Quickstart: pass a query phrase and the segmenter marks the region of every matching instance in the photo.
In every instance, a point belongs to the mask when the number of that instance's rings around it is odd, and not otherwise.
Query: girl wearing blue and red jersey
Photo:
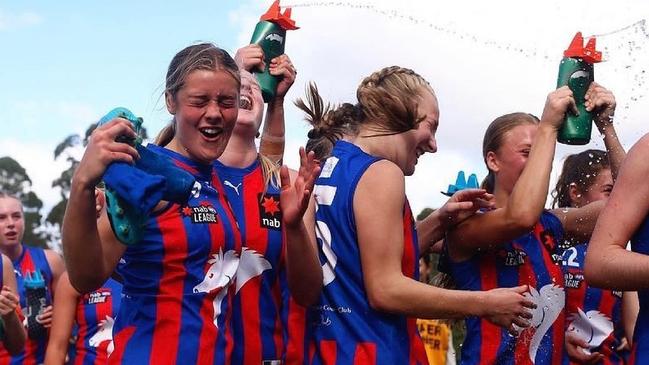
[[[649,153],[649,135],[645,135],[631,148],[621,167],[611,194],[594,230],[589,246],[585,264],[585,278],[591,285],[607,289],[627,291],[637,290],[640,308],[634,330],[629,364],[644,364],[649,362],[649,207],[649,184],[645,183],[649,172],[647,160]],[[626,246],[630,239],[632,251],[627,251]]]
[[[29,318],[33,318],[45,328],[46,334],[35,339],[28,336],[22,351],[12,356],[0,345],[0,364],[7,364],[18,365],[43,363],[49,330],[52,320],[52,299],[58,279],[65,270],[61,257],[52,250],[28,246],[22,242],[25,228],[23,206],[18,198],[0,192],[0,252],[11,259],[16,280],[19,299],[21,308],[27,308],[26,288],[24,284],[27,277],[38,271],[45,281],[46,291],[46,296],[45,300],[47,305],[44,309],[36,313],[23,309],[22,313]]]
[[[57,295],[54,307],[52,326],[46,352],[45,365],[69,364],[74,365],[85,365],[106,364],[108,356],[113,351],[112,332],[115,317],[118,312],[121,299],[122,285],[111,277],[97,290],[82,295],[71,286],[68,275],[64,273],[61,277],[56,290]],[[105,197],[103,192],[98,189],[95,191],[97,219],[105,206]],[[70,340],[74,330],[74,346],[70,349]]]
[[[295,70],[286,54],[272,60],[268,66],[271,74],[281,77],[274,98],[269,101],[264,129],[261,139],[261,153],[257,152],[255,141],[262,122],[264,103],[259,85],[249,70],[266,67],[263,63],[263,50],[257,45],[249,45],[238,50],[235,59],[240,67],[241,77],[240,104],[239,113],[232,135],[224,152],[214,165],[228,198],[242,235],[242,251],[240,262],[242,280],[237,283],[236,295],[233,299],[231,322],[233,345],[231,364],[251,364],[274,363],[285,360],[287,341],[287,324],[289,300],[279,204],[279,168],[275,161],[282,159],[283,149],[284,126],[283,104],[285,95],[295,79]],[[264,152],[270,145],[272,160]]]
[[[0,253],[0,345],[11,355],[17,355],[22,351],[25,344],[26,336],[26,332],[19,315],[20,311],[20,302],[17,290],[16,278],[14,274],[13,266],[9,258]],[[0,219],[2,219],[2,213],[0,207]]]
[[[52,365],[68,363],[72,365],[93,365],[106,364],[108,357],[113,350],[112,335],[113,324],[118,311],[121,298],[122,285],[110,277],[99,289],[85,294],[78,293],[71,285],[67,274],[63,274],[58,284],[57,295],[54,308],[53,323],[47,348],[45,360],[45,364]],[[77,328],[77,336],[74,342],[74,348],[68,353],[71,336],[74,324]]]
[[[229,364],[233,337],[229,320],[241,249],[240,235],[226,199],[226,195],[212,165],[225,148],[237,118],[239,103],[240,76],[234,60],[224,51],[211,44],[197,44],[181,50],[171,61],[167,75],[165,94],[167,109],[174,117],[165,133],[169,138],[165,147],[147,145],[154,152],[167,156],[179,167],[192,174],[198,183],[185,205],[161,201],[146,222],[142,241],[127,247],[118,241],[112,231],[106,213],[95,219],[94,187],[101,178],[108,164],[113,161],[133,162],[138,152],[130,145],[114,141],[117,136],[136,137],[131,124],[119,118],[99,127],[94,131],[74,177],[70,197],[63,224],[63,242],[71,285],[82,294],[93,291],[106,281],[116,267],[123,280],[123,296],[113,330],[114,349],[109,359],[109,364]]]
[[[623,319],[637,316],[637,306],[632,303],[637,300],[637,295],[633,292],[624,293],[616,290],[605,290],[593,287],[584,279],[584,261],[588,244],[586,243],[576,245],[568,245],[562,256],[561,265],[563,270],[566,293],[566,348],[563,364],[593,363],[604,364],[624,364],[628,350],[624,333],[625,324]],[[605,138],[610,154],[600,150],[587,150],[577,154],[571,155],[566,158],[554,192],[553,207],[581,207],[595,201],[607,200],[613,187],[613,180],[625,155],[623,148],[613,133],[609,133]],[[613,129],[612,123],[606,129]]]
[[[287,243],[310,244],[311,234],[317,234],[322,264],[323,286],[318,301],[310,309],[309,327],[313,352],[308,364],[428,364],[426,354],[416,326],[416,318],[447,318],[471,315],[485,315],[505,327],[514,322],[522,324],[528,302],[523,296],[524,287],[483,292],[454,291],[428,286],[418,281],[419,244],[413,218],[405,195],[404,176],[413,174],[418,159],[423,153],[436,151],[435,135],[439,113],[436,98],[428,82],[411,70],[394,66],[377,71],[363,81],[357,91],[358,105],[345,104],[334,110],[326,108],[315,87],[311,87],[307,96],[310,105],[300,102],[314,128],[309,132],[310,139],[336,141],[330,156],[324,163],[313,192],[317,206],[315,231],[310,231],[301,218],[307,208],[305,203],[291,204],[300,186],[290,187],[287,170],[282,168],[282,204]],[[338,140],[343,136],[338,131],[348,123],[358,124],[357,133],[346,141]],[[477,210],[477,204],[468,200],[462,207],[460,215]],[[485,191],[471,191],[470,198],[485,197]]]
[[[466,319],[467,335],[462,348],[462,364],[561,364],[564,341],[565,292],[563,276],[559,266],[560,254],[558,244],[564,239],[586,240],[592,229],[603,202],[595,202],[580,208],[545,211],[544,206],[548,191],[557,133],[566,112],[575,105],[572,93],[566,86],[549,93],[541,120],[527,113],[513,113],[502,116],[493,121],[487,129],[483,144],[483,156],[489,172],[483,186],[495,195],[496,208],[470,217],[448,233],[446,244],[450,272],[458,288],[470,290],[484,290],[515,285],[528,285],[530,289],[526,296],[536,304],[527,330],[513,327],[506,331],[478,318]],[[586,107],[596,113],[596,123],[601,126],[609,122],[615,107],[615,99],[609,91],[593,82],[587,93]]]

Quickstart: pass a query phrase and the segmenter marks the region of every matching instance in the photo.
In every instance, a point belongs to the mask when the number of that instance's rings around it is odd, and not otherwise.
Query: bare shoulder
[[[8,256],[4,255],[5,254],[0,254],[0,256],[2,260],[3,267],[13,268],[12,267],[12,263]]]
[[[379,160],[368,167],[359,180],[354,198],[355,205],[359,198],[363,200],[369,200],[375,203],[380,202],[402,204],[401,202],[405,199],[405,179],[402,170],[395,164],[387,160]]]
[[[400,181],[403,182],[405,178],[403,172],[397,165],[392,162],[388,160],[383,159],[375,162],[369,166],[363,175],[361,179],[375,179],[384,180],[385,182],[389,182],[393,181],[396,182]]]
[[[60,254],[51,249],[44,249],[44,252],[47,260],[50,265],[59,265],[57,264],[63,265],[63,260]]]

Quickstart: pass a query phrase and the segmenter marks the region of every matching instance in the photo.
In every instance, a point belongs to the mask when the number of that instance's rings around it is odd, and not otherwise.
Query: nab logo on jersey
[[[263,196],[259,195],[260,199],[259,198],[260,226],[268,229],[281,230],[281,225],[282,217],[280,207],[279,195],[275,194],[264,194]]]
[[[218,223],[217,217],[217,213],[214,207],[208,202],[204,201],[205,202],[201,202],[199,206],[186,206],[180,209],[183,216],[190,217],[193,223]]]
[[[85,295],[85,299],[86,299],[88,305],[104,303],[108,300],[106,299],[111,296],[111,292],[109,291],[96,291]]]
[[[522,250],[515,247],[512,251],[506,250],[500,250],[499,254],[505,266],[519,266],[525,264],[525,257],[528,255]]]

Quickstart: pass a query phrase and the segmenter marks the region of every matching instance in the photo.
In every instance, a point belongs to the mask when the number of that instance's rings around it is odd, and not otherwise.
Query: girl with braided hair
[[[428,221],[424,239],[419,239],[405,193],[404,176],[413,174],[419,156],[437,149],[435,137],[439,114],[437,100],[428,82],[412,70],[388,66],[365,79],[357,89],[357,104],[345,104],[335,109],[323,103],[314,84],[308,89],[307,102],[298,101],[297,105],[305,111],[308,119],[314,126],[307,146],[322,158],[333,145],[330,156],[322,164],[321,171],[313,190],[316,203],[315,232],[306,229],[302,217],[307,209],[304,204],[290,204],[281,195],[287,244],[311,244],[311,235],[316,236],[322,265],[323,286],[319,297],[309,312],[309,334],[314,351],[310,364],[427,364],[426,354],[418,334],[415,318],[456,318],[472,315],[489,317],[494,323],[507,327],[514,323],[523,325],[529,304],[522,294],[526,287],[479,292],[457,291],[432,287],[417,281],[419,252],[427,250],[429,243],[439,239],[450,223],[474,213],[481,205],[478,200],[486,197],[484,191],[476,189],[455,196]],[[283,189],[288,189],[288,177],[284,169],[282,180]]]

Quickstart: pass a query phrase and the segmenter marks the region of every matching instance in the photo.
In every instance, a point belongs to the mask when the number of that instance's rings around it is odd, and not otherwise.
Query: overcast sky
[[[354,101],[356,87],[363,77],[382,67],[394,64],[414,69],[431,82],[440,102],[439,151],[421,158],[414,176],[407,179],[407,192],[415,213],[427,206],[438,207],[445,199],[440,193],[461,169],[477,173],[480,179],[486,174],[481,155],[481,139],[487,124],[497,116],[518,110],[540,115],[548,92],[555,88],[559,62],[576,31],[589,35],[600,34],[598,48],[605,51],[606,62],[596,65],[596,80],[614,91],[619,102],[615,124],[626,148],[649,130],[649,101],[645,70],[649,70],[649,34],[639,21],[649,18],[649,4],[645,1],[499,1],[495,2],[473,1],[283,1],[283,5],[294,4],[293,17],[301,28],[287,35],[287,51],[300,73],[289,95],[290,101],[303,94],[305,83],[316,81],[324,97],[333,102]],[[125,106],[144,118],[150,135],[154,135],[170,118],[159,98],[168,62],[178,50],[196,41],[211,41],[231,51],[249,42],[255,23],[271,1],[192,1],[161,3],[154,1],[54,2],[46,1],[0,1],[0,124],[0,156],[10,155],[26,167],[37,193],[45,202],[47,209],[58,200],[58,192],[49,186],[65,164],[53,160],[53,148],[70,133],[82,133],[86,127],[115,106]],[[295,166],[298,145],[303,145],[307,129],[295,107],[287,103],[287,164]],[[558,147],[556,161],[585,147]],[[604,147],[595,131],[590,147]]]

